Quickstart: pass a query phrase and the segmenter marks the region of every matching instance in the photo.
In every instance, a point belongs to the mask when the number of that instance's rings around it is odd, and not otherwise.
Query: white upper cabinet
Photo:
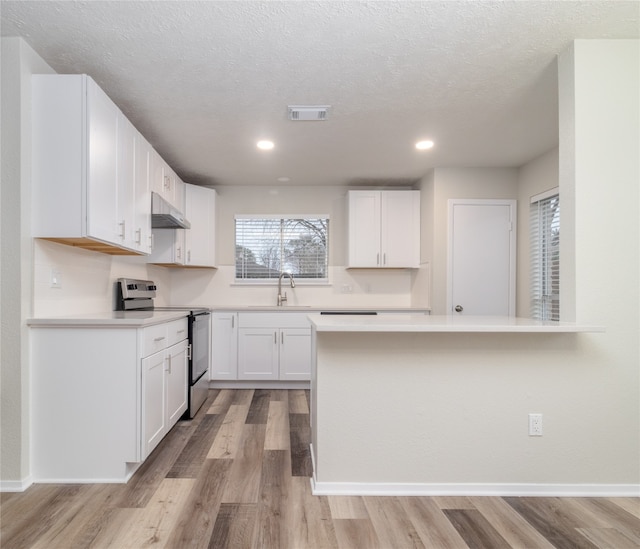
[[[377,191],[348,191],[348,258],[347,267],[352,268],[415,268],[419,267],[420,241],[420,191]]]
[[[149,206],[151,202],[150,175],[150,156],[152,148],[140,133],[135,131],[135,150],[134,155],[135,159],[134,182],[135,191],[134,194],[134,218],[133,233],[134,246],[139,250],[146,254],[151,254],[152,248],[151,211]]]
[[[185,231],[185,266],[198,266],[215,267],[215,220],[216,194],[215,190],[195,185],[185,184],[185,216],[191,224],[191,229]]]
[[[198,267],[215,267],[215,221],[216,191],[208,188],[187,184],[180,182],[184,186],[185,202],[184,214],[190,225],[190,229],[154,229],[154,247],[148,262],[160,265],[171,266]]]
[[[154,149],[150,154],[150,163],[151,191],[156,192],[179,211],[184,212],[185,199],[184,196],[184,189],[185,185],[171,168]]]
[[[85,75],[32,75],[33,171],[33,236],[113,254],[131,254],[148,253],[150,244],[150,201],[146,153],[136,154],[136,148],[143,149],[144,140],[130,122],[91,78]]]

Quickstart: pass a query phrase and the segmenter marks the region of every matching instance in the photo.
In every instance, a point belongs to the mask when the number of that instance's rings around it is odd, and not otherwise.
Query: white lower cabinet
[[[186,339],[164,350],[142,359],[142,442],[143,446],[142,455],[143,459],[147,457],[178,420],[187,409],[187,353],[188,345]]]
[[[141,362],[142,388],[142,415],[141,419],[142,429],[141,439],[142,449],[142,459],[146,458],[179,419],[187,408],[188,343],[187,339],[188,331],[187,318],[164,324],[155,325],[142,330],[142,358]]]
[[[40,325],[31,328],[31,381],[32,411],[31,415],[32,473],[35,482],[125,482],[183,414],[187,407],[187,319],[183,318],[142,328],[111,325],[78,326]]]
[[[236,380],[238,369],[237,355],[238,349],[238,335],[237,331],[238,319],[238,313],[234,312],[212,312],[211,365],[209,372],[209,380]]]
[[[311,364],[311,327],[306,313],[282,312],[214,312],[213,317],[211,380],[231,380],[306,381],[310,380]]]

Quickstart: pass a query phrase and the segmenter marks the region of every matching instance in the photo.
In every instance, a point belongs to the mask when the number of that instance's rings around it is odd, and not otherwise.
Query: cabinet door
[[[348,228],[349,252],[348,267],[381,267],[381,234],[380,230],[381,214],[381,204],[380,191],[348,191]]]
[[[87,232],[89,236],[112,243],[122,244],[117,235],[117,155],[118,121],[119,111],[117,107],[91,79],[87,79],[88,139],[88,171],[87,198],[88,210],[87,214],[88,226]]]
[[[135,215],[135,138],[136,130],[120,111],[118,117],[117,156],[117,179],[116,183],[117,205],[117,230],[118,242],[126,248],[137,249],[135,242],[135,229],[134,225]]]
[[[153,250],[147,262],[163,265],[184,265],[184,247],[185,229],[155,229],[153,232]]]
[[[212,314],[212,363],[210,371],[210,380],[223,379],[228,379],[233,380],[237,379],[238,373],[238,347],[237,314],[230,312],[217,312]]]
[[[420,259],[419,241],[420,233],[420,191],[381,191],[381,223],[382,255],[380,267],[397,268],[418,267]]]
[[[149,162],[150,190],[164,196],[165,195],[164,188],[164,169],[165,163],[158,153],[152,147],[149,152]]]
[[[278,330],[271,328],[240,328],[238,332],[238,379],[248,379],[252,380],[267,379],[278,379]]]
[[[167,430],[171,428],[180,418],[187,408],[188,372],[187,346],[187,341],[184,340],[167,349]]]
[[[151,147],[142,135],[136,131],[135,134],[134,157],[135,168],[134,173],[134,217],[133,221],[134,239],[134,244],[137,250],[149,254],[152,250],[151,215],[150,163],[150,151]]]
[[[311,330],[303,328],[285,328],[280,330],[280,380],[309,380],[311,372]]]
[[[166,377],[165,373],[166,357],[166,352],[163,350],[142,360],[142,455],[143,459],[148,456],[161,440],[167,431],[166,408]]]
[[[185,265],[215,267],[215,200],[216,194],[214,190],[194,185],[185,184],[185,215],[191,224],[191,229],[185,232]]]

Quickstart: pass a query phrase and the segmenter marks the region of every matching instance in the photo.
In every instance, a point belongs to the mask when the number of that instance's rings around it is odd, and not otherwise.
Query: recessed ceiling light
[[[430,149],[434,146],[434,142],[430,140],[421,140],[423,141],[418,141],[415,146],[418,150],[425,150]]]
[[[291,178],[284,176],[277,178],[277,181],[282,182],[289,182]]]
[[[262,150],[270,150],[274,148],[274,144],[272,141],[266,140],[262,140],[257,142],[257,147]]]

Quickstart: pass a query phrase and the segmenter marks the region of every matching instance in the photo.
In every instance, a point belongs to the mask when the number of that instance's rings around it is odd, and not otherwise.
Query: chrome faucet
[[[287,300],[286,290],[283,296],[282,293],[282,280],[284,276],[288,276],[290,280],[290,284],[292,288],[295,288],[295,283],[292,274],[288,272],[281,272],[280,276],[279,274],[278,285],[277,306],[282,306]]]

